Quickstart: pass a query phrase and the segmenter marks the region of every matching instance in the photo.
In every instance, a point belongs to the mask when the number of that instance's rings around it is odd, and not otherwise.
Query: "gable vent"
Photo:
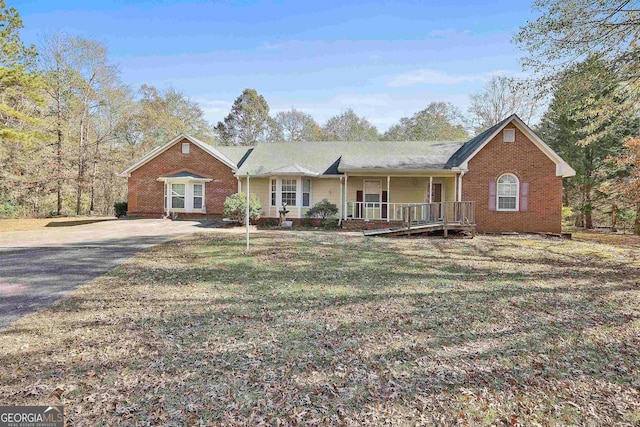
[[[504,129],[503,134],[503,141],[506,142],[515,142],[515,129]]]

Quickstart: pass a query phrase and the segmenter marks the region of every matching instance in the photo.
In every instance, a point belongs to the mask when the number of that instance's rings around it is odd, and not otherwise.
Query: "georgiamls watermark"
[[[0,427],[64,427],[64,408],[61,406],[0,406]]]

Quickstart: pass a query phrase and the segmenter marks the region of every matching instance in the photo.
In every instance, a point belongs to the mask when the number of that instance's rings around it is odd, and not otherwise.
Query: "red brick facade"
[[[482,232],[542,232],[561,233],[562,187],[562,177],[556,176],[556,164],[548,157],[522,132],[511,123],[505,129],[516,128],[515,142],[503,142],[503,131],[495,137],[468,162],[468,171],[463,178],[462,200],[476,200],[476,213],[477,231]],[[526,211],[513,212],[489,211],[489,182],[496,181],[503,173],[511,173],[517,176],[520,182],[529,184],[528,207]]]
[[[157,178],[183,171],[187,171],[213,180],[205,184],[205,203],[207,212],[203,214],[193,213],[189,214],[183,213],[178,216],[185,217],[208,216],[223,216],[223,205],[226,197],[237,192],[238,187],[237,180],[231,168],[203,150],[191,142],[189,154],[182,154],[181,149],[182,142],[190,142],[184,139],[177,142],[168,149],[132,172],[128,180],[128,215],[155,216],[161,216],[164,212],[164,184]]]

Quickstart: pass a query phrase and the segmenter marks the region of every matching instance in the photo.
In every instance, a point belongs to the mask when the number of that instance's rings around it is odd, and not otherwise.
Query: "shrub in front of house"
[[[238,222],[244,225],[246,213],[246,193],[236,193],[226,198],[224,205],[224,215],[225,217]],[[260,218],[260,212],[262,208],[259,198],[253,194],[250,194],[249,201],[249,213],[250,221],[254,221]]]
[[[309,221],[313,218],[317,218],[321,219],[320,224],[322,228],[329,229],[338,229],[338,220],[333,217],[338,213],[338,208],[336,204],[332,203],[326,198],[321,201],[317,203],[305,213],[306,216]]]
[[[126,216],[127,210],[128,210],[128,206],[127,202],[123,201],[119,201],[121,202],[115,202],[114,205],[114,215],[119,218],[119,217]]]

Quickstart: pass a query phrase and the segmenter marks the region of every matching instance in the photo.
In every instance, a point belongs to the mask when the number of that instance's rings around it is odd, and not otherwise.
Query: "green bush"
[[[326,218],[321,221],[321,227],[325,229],[326,230],[335,230],[339,228],[338,225],[338,219],[334,218]]]
[[[11,217],[15,216],[18,212],[18,208],[15,202],[4,196],[0,196],[0,217]]]
[[[332,203],[326,198],[321,201],[317,203],[305,213],[308,218],[321,218],[323,221],[332,217],[338,213],[338,208],[336,204]]]
[[[224,205],[224,216],[230,219],[237,221],[241,224],[245,224],[246,206],[246,193],[236,193],[226,198]],[[249,203],[249,216],[251,221],[254,221],[260,218],[260,212],[262,208],[259,198],[253,194],[250,194]]]
[[[127,210],[128,210],[128,206],[127,202],[123,201],[119,201],[121,202],[115,202],[114,205],[114,213],[116,217],[126,216]]]

